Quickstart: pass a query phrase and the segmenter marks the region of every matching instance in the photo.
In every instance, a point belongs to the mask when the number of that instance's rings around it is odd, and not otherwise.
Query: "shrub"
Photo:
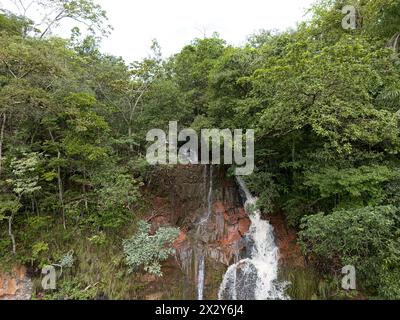
[[[144,266],[144,270],[150,273],[158,276],[162,276],[161,267],[160,262],[165,261],[174,251],[171,246],[173,242],[179,234],[179,229],[170,227],[166,228],[160,228],[154,235],[150,235],[150,224],[144,221],[139,222],[138,232],[130,239],[123,241],[123,249],[125,256],[126,262],[129,267],[131,272],[140,267],[140,266]]]
[[[363,287],[381,295],[386,298],[400,298],[399,263],[398,255],[399,249],[398,240],[399,208],[391,206],[380,206],[378,207],[366,207],[361,209],[347,210],[341,210],[328,215],[322,213],[306,217],[302,221],[300,236],[300,243],[305,254],[314,256],[321,267],[326,271],[339,272],[344,265],[355,265],[357,272],[357,278]]]

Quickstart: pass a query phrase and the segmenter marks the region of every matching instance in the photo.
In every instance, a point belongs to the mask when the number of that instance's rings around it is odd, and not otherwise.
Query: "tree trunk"
[[[399,32],[395,38],[393,46],[393,48],[395,51],[396,52],[398,51],[399,47],[400,34]]]
[[[11,215],[8,219],[8,232],[12,242],[12,251],[15,256],[16,253],[16,244],[15,237],[12,231],[12,225],[13,215]]]
[[[130,140],[129,143],[129,147],[131,152],[133,152],[133,145],[131,140],[132,138],[132,129],[130,125],[129,124],[128,132],[128,136]]]
[[[88,202],[86,190],[86,169],[84,166],[83,170],[83,174],[84,180],[82,187],[82,190],[84,198],[84,202],[86,211],[88,211]]]
[[[6,114],[5,111],[2,115],[3,118],[1,127],[0,132],[0,175],[1,177],[2,169],[2,159],[3,161],[2,155],[3,147],[4,135],[6,120]]]
[[[59,200],[61,208],[61,212],[62,216],[63,224],[64,229],[66,229],[66,221],[64,203],[63,192],[63,188],[61,174],[61,168],[58,162],[57,169],[58,191],[59,196]],[[58,147],[57,149],[57,158],[59,162],[61,158],[61,153]],[[55,144],[55,139],[50,129],[49,132],[49,133],[53,143]]]
[[[388,41],[388,45],[387,46],[391,48],[396,52],[398,52],[400,48],[400,32],[398,32]]]
[[[63,192],[62,180],[61,175],[61,168],[59,164],[57,174],[58,181],[59,199],[61,207],[62,218],[63,220],[63,226],[65,230],[66,228],[66,222],[64,205]],[[59,150],[58,152],[58,156],[57,157],[59,161],[61,157],[61,154]]]

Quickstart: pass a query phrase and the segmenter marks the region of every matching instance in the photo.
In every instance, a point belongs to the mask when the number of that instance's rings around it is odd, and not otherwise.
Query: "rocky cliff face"
[[[32,283],[27,275],[27,271],[25,267],[14,267],[10,272],[0,273],[0,300],[28,300],[31,298],[32,290]]]
[[[245,237],[249,230],[251,221],[244,210],[238,188],[233,179],[227,178],[224,170],[215,166],[211,174],[210,167],[200,166],[181,166],[162,170],[156,175],[150,188],[154,196],[152,213],[148,216],[154,230],[163,225],[171,225],[180,227],[181,232],[174,244],[176,251],[176,256],[172,258],[164,265],[163,292],[147,295],[148,298],[160,298],[198,299],[199,268],[203,256],[205,261],[204,298],[216,299],[218,290],[228,266],[246,257],[249,249]],[[305,263],[304,258],[297,244],[297,234],[295,230],[288,228],[283,214],[278,214],[263,217],[274,226],[276,242],[279,249],[280,265],[295,267],[304,267]],[[155,290],[159,287],[156,282],[152,282]]]
[[[208,166],[199,166],[182,166],[160,171],[157,175],[157,181],[153,181],[152,192],[157,195],[154,199],[154,207],[148,219],[152,224],[154,230],[163,225],[172,225],[180,227],[181,233],[174,245],[176,251],[175,264],[186,280],[185,288],[189,284],[190,289],[187,298],[195,298],[198,284],[200,259],[205,259],[205,298],[215,299],[224,272],[228,266],[246,255],[246,242],[243,238],[249,229],[250,221],[242,206],[236,185],[231,179],[227,179],[224,170],[216,167],[212,169]],[[167,263],[171,269],[171,260]]]
[[[280,259],[280,266],[287,266],[293,268],[297,267],[302,268],[306,268],[306,263],[305,259],[297,242],[297,232],[293,228],[289,228],[286,221],[283,212],[272,216],[266,217],[274,227],[277,246],[279,247]]]

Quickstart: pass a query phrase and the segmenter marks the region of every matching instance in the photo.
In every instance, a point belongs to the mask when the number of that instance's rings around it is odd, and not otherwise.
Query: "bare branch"
[[[3,161],[2,154],[3,148],[4,134],[6,121],[7,119],[6,112],[5,112],[1,115],[2,117],[2,125],[0,131],[0,175],[1,177],[2,167],[2,159]]]

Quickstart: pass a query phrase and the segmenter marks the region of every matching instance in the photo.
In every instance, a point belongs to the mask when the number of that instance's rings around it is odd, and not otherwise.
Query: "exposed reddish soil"
[[[27,276],[27,271],[25,267],[21,266],[17,267],[14,267],[11,272],[7,273],[0,273],[0,300],[29,300],[31,296],[32,290],[32,285],[31,281]]]
[[[297,232],[293,229],[288,226],[285,218],[283,214],[269,215],[267,218],[273,226],[275,230],[276,240],[277,244],[279,248],[280,256],[280,263],[283,265],[288,265],[292,267],[305,267],[305,260],[300,248],[297,242]]]

